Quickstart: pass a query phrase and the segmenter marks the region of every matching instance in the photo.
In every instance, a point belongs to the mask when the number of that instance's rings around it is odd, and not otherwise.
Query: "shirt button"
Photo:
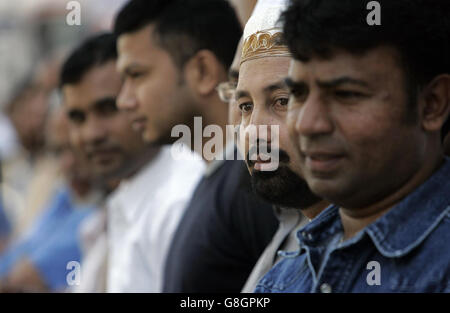
[[[332,289],[330,285],[326,283],[323,283],[320,287],[320,291],[323,293],[331,293],[332,291]]]
[[[313,238],[311,234],[304,231],[304,232],[301,233],[302,237],[310,241],[312,241]]]

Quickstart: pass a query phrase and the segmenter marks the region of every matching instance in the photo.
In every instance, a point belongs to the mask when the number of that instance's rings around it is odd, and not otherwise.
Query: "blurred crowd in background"
[[[105,31],[111,31],[114,17],[127,0],[80,0],[81,25],[69,25],[66,20],[70,8],[66,5],[71,1],[49,0],[42,1],[26,0],[0,2],[0,5],[0,190],[0,291],[7,292],[45,291],[58,292],[68,289],[67,274],[76,267],[65,267],[72,261],[80,261],[82,253],[80,239],[82,221],[93,214],[103,198],[106,189],[96,182],[84,159],[71,148],[66,113],[61,108],[61,95],[58,86],[62,62],[74,48],[91,35]],[[256,1],[231,1],[239,10],[239,17],[244,25]],[[97,228],[96,218],[92,217],[85,227]],[[101,291],[103,287],[89,286],[86,291]],[[84,269],[87,277],[90,270],[88,266]],[[88,237],[85,242],[95,242]]]
[[[0,158],[1,165],[0,212],[0,277],[17,277],[18,290],[63,290],[67,284],[62,274],[54,274],[55,263],[65,267],[70,260],[79,261],[78,240],[77,235],[79,224],[92,210],[93,196],[89,186],[92,182],[89,171],[70,148],[68,128],[65,114],[60,108],[60,97],[57,89],[61,63],[71,49],[92,33],[110,29],[113,17],[117,10],[125,1],[119,0],[79,1],[82,11],[82,21],[80,25],[68,25],[66,19],[69,11],[66,6],[69,1],[50,0],[46,1],[21,0],[17,1],[1,1],[0,6]],[[73,196],[78,197],[86,202],[86,210],[72,211],[72,204],[68,199]],[[46,283],[34,286],[33,274],[45,276]],[[58,246],[65,246],[65,250],[52,248]],[[44,274],[36,274],[37,270]]]

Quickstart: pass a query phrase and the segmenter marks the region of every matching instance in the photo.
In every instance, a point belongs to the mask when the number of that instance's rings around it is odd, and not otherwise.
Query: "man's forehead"
[[[98,104],[110,99],[116,99],[119,93],[114,93],[106,91],[88,95],[80,96],[77,95],[77,89],[68,89],[65,94],[64,98],[64,102],[66,110],[67,111],[75,110],[88,111],[94,110]]]
[[[288,73],[290,63],[290,59],[285,57],[281,58],[273,57],[274,58],[268,57],[268,58],[256,60],[250,60],[243,63],[240,68],[238,86],[243,87],[250,85],[263,89],[271,85],[283,83]]]
[[[83,75],[78,82],[74,83],[69,83],[63,86],[63,90],[68,89],[82,89],[88,91],[94,91],[104,89],[115,89],[120,88],[121,84],[120,76],[116,70],[116,60],[112,59],[103,64],[94,66],[88,70]]]
[[[77,89],[77,85],[71,84],[67,84],[62,87],[62,93],[64,105],[67,109],[71,109],[72,107],[76,107],[80,103],[79,98],[84,96],[80,94],[79,89],[78,87]]]
[[[136,64],[140,64],[144,65],[149,58],[147,57],[152,54],[153,54],[151,41],[152,33],[152,26],[148,26],[131,33],[127,33],[120,35],[117,41],[117,48],[119,56],[118,60],[117,67],[121,72],[128,66],[133,63]]]
[[[289,72],[289,77],[294,80],[301,80],[313,78],[325,81],[335,79],[344,76],[350,77],[371,79],[390,72],[395,68],[398,68],[397,55],[394,50],[388,47],[378,47],[361,54],[352,54],[343,50],[336,50],[329,58],[312,58],[308,61],[292,60]]]
[[[120,89],[105,89],[99,88],[93,89],[89,92],[82,92],[82,90],[70,85],[68,85],[63,87],[63,98],[64,104],[66,111],[75,110],[89,111],[94,110],[97,104],[103,101],[110,99],[117,99]]]

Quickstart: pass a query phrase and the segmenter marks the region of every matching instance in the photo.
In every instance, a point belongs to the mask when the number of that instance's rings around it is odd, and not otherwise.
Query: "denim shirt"
[[[339,244],[336,239],[343,233],[338,207],[334,205],[329,206],[310,223],[298,231],[297,236],[300,248],[296,252],[279,252],[284,258],[261,279],[256,288],[255,292],[407,292],[450,292],[450,159],[446,158],[444,164],[425,182],[384,215],[351,238]]]

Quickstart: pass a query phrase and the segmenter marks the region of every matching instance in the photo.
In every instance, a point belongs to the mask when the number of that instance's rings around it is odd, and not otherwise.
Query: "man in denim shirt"
[[[449,22],[446,15],[450,10],[450,3],[446,0],[427,1],[423,0],[380,1],[381,26],[377,26],[376,19],[364,1],[338,0],[294,0],[284,15],[284,37],[295,59],[291,66],[287,83],[291,90],[287,119],[289,129],[300,155],[300,164],[307,182],[313,192],[335,204],[327,208],[297,234],[299,251],[284,254],[285,259],[276,265],[258,284],[256,292],[450,292],[450,159],[444,157],[440,131],[450,112],[450,69]]]

